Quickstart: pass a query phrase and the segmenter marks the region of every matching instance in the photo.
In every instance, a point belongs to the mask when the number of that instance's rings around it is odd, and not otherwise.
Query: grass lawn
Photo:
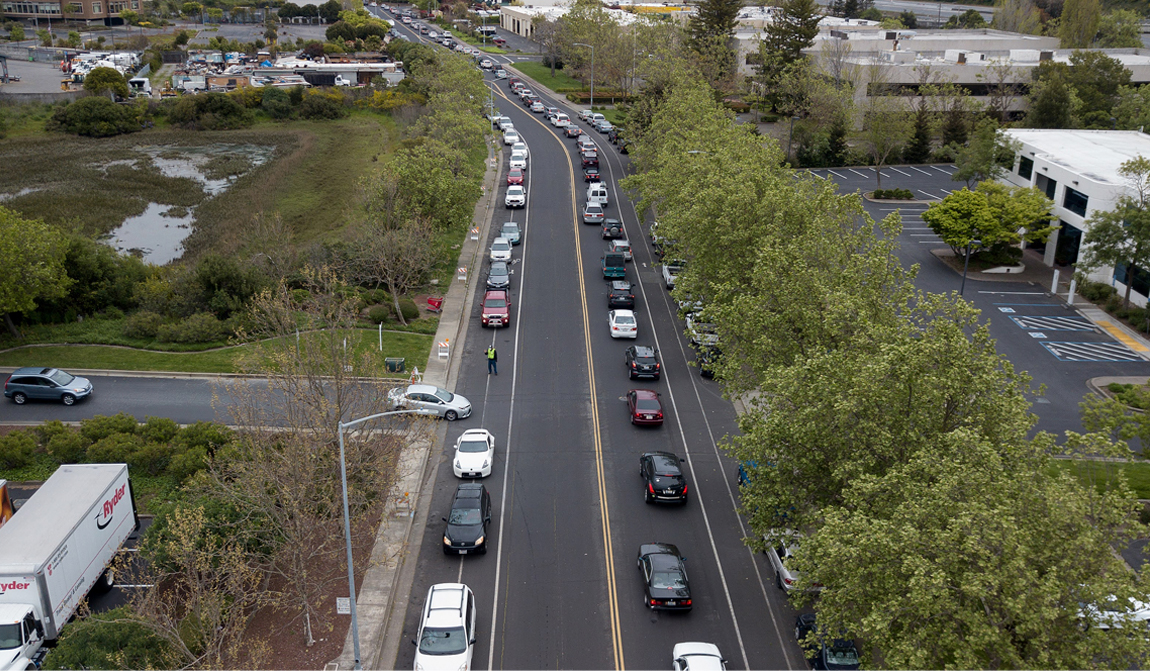
[[[0,366],[23,366],[33,362],[37,365],[45,365],[66,369],[97,369],[168,372],[236,373],[235,359],[244,353],[244,346],[204,352],[166,352],[97,345],[49,345],[40,347],[26,347],[0,353]],[[409,371],[414,366],[425,366],[435,336],[415,333],[383,333],[383,351],[379,352],[379,337],[376,331],[362,330],[358,348],[378,352],[380,357],[404,357]]]
[[[583,83],[557,69],[553,78],[550,67],[534,61],[522,61],[509,66],[519,71],[555,92],[584,90]]]
[[[598,111],[604,115],[606,119],[614,125],[625,125],[626,119],[626,113],[627,112],[615,109],[598,109]]]
[[[1150,499],[1150,462],[1107,462],[1078,460],[1058,459],[1053,461],[1055,468],[1072,474],[1084,484],[1098,483],[1100,489],[1120,471],[1124,473],[1130,488],[1134,491],[1137,498],[1142,499]]]

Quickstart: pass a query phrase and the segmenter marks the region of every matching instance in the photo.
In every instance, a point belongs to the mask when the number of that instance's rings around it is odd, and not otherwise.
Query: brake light
[[[637,363],[633,361],[631,364],[632,369],[637,367]]]
[[[793,585],[795,581],[791,578],[784,578],[784,583],[788,585]]]
[[[687,494],[688,490],[688,486],[685,484],[684,484],[682,492],[685,496]]]
[[[648,486],[648,492],[652,494],[656,493],[654,491],[653,485],[649,483]]]
[[[658,370],[659,370],[661,366],[661,364],[657,362],[655,366],[657,371]]]
[[[688,599],[683,602],[683,604],[688,606],[692,605],[692,600],[690,599]]]
[[[658,419],[662,419],[663,418],[663,414],[664,413],[660,412],[656,414],[656,416]]]
[[[658,604],[658,600],[654,599],[650,599],[649,602],[651,606],[654,606]]]

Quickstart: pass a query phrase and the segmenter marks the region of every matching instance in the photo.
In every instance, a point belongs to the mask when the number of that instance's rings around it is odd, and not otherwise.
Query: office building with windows
[[[1054,201],[1058,229],[1045,244],[1044,263],[1054,266],[1072,266],[1079,261],[1084,244],[1083,237],[1089,226],[1089,219],[1096,212],[1112,210],[1122,195],[1135,195],[1128,181],[1118,172],[1122,164],[1139,156],[1150,158],[1150,135],[1137,131],[1075,130],[1054,129],[1007,129],[1005,133],[1022,145],[1011,171],[1000,180],[1014,186],[1036,187]],[[1144,307],[1150,292],[1150,269],[1136,268],[1131,300]],[[1125,291],[1125,267],[1097,269],[1089,278],[1115,286],[1121,294]]]
[[[24,0],[1,0],[0,11],[5,19],[32,21],[38,25],[42,20],[46,24],[39,27],[46,27],[47,23],[53,20],[83,21],[90,22],[94,21],[109,25],[119,25],[123,23],[118,14],[124,10],[140,11],[140,0],[71,0],[67,2],[60,2]]]

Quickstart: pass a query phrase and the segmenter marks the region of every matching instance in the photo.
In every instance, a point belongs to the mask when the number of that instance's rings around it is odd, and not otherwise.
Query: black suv
[[[602,227],[602,235],[603,239],[621,239],[625,237],[622,225],[618,219],[605,218]]]
[[[661,365],[658,358],[657,350],[648,346],[635,345],[627,348],[625,352],[625,360],[629,375],[629,379],[634,379],[638,377],[651,377],[658,381],[661,373]]]
[[[487,528],[491,518],[491,504],[489,494],[484,485],[477,482],[464,482],[459,485],[455,494],[449,516],[442,519],[447,523],[443,540],[443,550],[445,554],[456,554],[487,553]]]
[[[640,458],[640,474],[644,479],[645,490],[644,495],[645,502],[650,503],[657,501],[674,501],[686,504],[688,500],[688,487],[680,467],[681,459],[672,453],[659,451],[645,453]]]
[[[635,304],[635,297],[633,291],[633,286],[631,282],[622,280],[610,281],[611,286],[608,298],[608,307],[611,309],[633,309]]]

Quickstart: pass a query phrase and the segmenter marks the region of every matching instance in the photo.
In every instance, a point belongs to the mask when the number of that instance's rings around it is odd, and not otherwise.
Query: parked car
[[[569,138],[576,138],[582,136],[582,130],[576,126],[572,125],[567,125],[564,129],[565,134]]]
[[[524,185],[524,170],[521,168],[514,168],[509,170],[507,180],[507,185]]]
[[[632,389],[626,395],[631,423],[635,425],[656,426],[661,426],[664,420],[664,416],[658,392],[647,389]]]
[[[696,349],[696,360],[701,376],[707,378],[713,378],[714,374],[714,366],[718,363],[720,355],[719,348],[711,346],[702,346]]]
[[[501,236],[495,238],[492,243],[489,254],[491,261],[509,261],[512,256],[512,243],[506,238]]]
[[[633,313],[631,310],[620,309],[609,311],[608,316],[610,331],[611,338],[637,338],[637,322]]]
[[[395,410],[413,410],[420,414],[442,417],[450,421],[468,417],[472,411],[472,404],[464,397],[431,385],[421,384],[414,384],[406,387],[394,388],[388,392],[388,404]]]
[[[633,261],[633,255],[630,243],[627,239],[611,239],[608,244],[608,252],[622,253],[626,261]]]
[[[637,565],[643,577],[644,583],[644,600],[647,607],[653,609],[678,610],[691,610],[692,601],[685,561],[675,545],[664,543],[641,544],[638,552]]]
[[[432,585],[429,589],[422,612],[416,639],[412,641],[417,647],[413,666],[419,670],[443,669],[470,669],[477,637],[476,626],[476,607],[474,595],[469,587],[460,583],[443,583]]]
[[[687,315],[686,322],[686,330],[690,345],[694,347],[713,347],[719,344],[719,338],[714,324],[707,323],[698,321],[698,313],[693,313]]]
[[[501,327],[510,325],[510,303],[507,291],[503,290],[490,290],[485,293],[481,308],[481,322],[483,326]]]
[[[675,645],[673,649],[673,671],[726,671],[726,661],[722,656],[717,646],[711,643],[701,642],[682,642]]]
[[[65,405],[71,406],[78,400],[88,397],[93,392],[93,385],[88,379],[72,375],[56,368],[22,367],[12,372],[5,382],[4,395],[18,405],[24,404],[29,400],[48,400],[61,402]]]
[[[510,272],[506,261],[502,261],[491,262],[486,282],[486,287],[488,290],[497,289],[508,289],[510,286]]]
[[[518,133],[514,128],[510,128],[504,131],[504,137],[503,139],[504,145],[509,146],[521,141]]]
[[[453,468],[455,476],[460,478],[485,477],[491,474],[493,465],[495,446],[495,440],[493,435],[484,428],[466,430],[456,441]]]
[[[500,236],[509,240],[513,246],[521,244],[521,230],[518,224],[514,222],[506,222],[501,226]]]
[[[602,225],[602,237],[605,239],[622,239],[625,235],[621,223],[618,219],[605,218]]]
[[[853,641],[845,638],[826,639],[817,626],[817,616],[813,613],[806,613],[796,616],[795,635],[813,669],[843,671],[859,669],[860,663],[858,651]],[[815,639],[813,643],[810,639],[812,632]]]
[[[781,535],[781,539],[773,543],[773,547],[765,552],[775,572],[777,586],[785,592],[789,592],[797,587],[799,580],[799,572],[789,566],[793,557],[793,549],[797,547],[800,534],[790,530],[785,530]],[[817,584],[809,586],[812,591],[821,591],[822,586]]]
[[[586,121],[591,114],[591,110],[580,110],[577,114],[579,121]]]
[[[680,467],[681,459],[673,453],[662,451],[644,453],[639,460],[639,472],[644,481],[644,499],[647,504],[662,501],[676,502],[684,504],[688,503],[688,486]]]
[[[509,130],[514,130],[513,123],[509,117],[504,116],[500,119],[499,123],[499,127],[501,131],[505,132]]]
[[[537,100],[532,103],[530,108],[533,113],[542,113],[545,111],[545,107],[541,101]]]
[[[662,275],[666,286],[669,290],[674,289],[677,278],[684,268],[686,263],[679,261],[672,261],[662,264]]]
[[[505,198],[505,206],[508,208],[525,207],[526,201],[526,196],[524,187],[520,185],[508,186]]]
[[[623,280],[615,280],[610,282],[610,287],[608,297],[608,307],[613,309],[618,308],[629,309],[633,309],[635,302],[635,297],[631,282]]]
[[[629,380],[641,377],[650,377],[658,381],[661,374],[661,364],[658,357],[658,352],[654,347],[641,345],[634,345],[625,349],[625,364],[628,370]]]
[[[596,224],[600,223],[604,220],[605,216],[602,209],[599,205],[591,203],[586,203],[583,209],[582,216],[583,223],[588,224]]]

